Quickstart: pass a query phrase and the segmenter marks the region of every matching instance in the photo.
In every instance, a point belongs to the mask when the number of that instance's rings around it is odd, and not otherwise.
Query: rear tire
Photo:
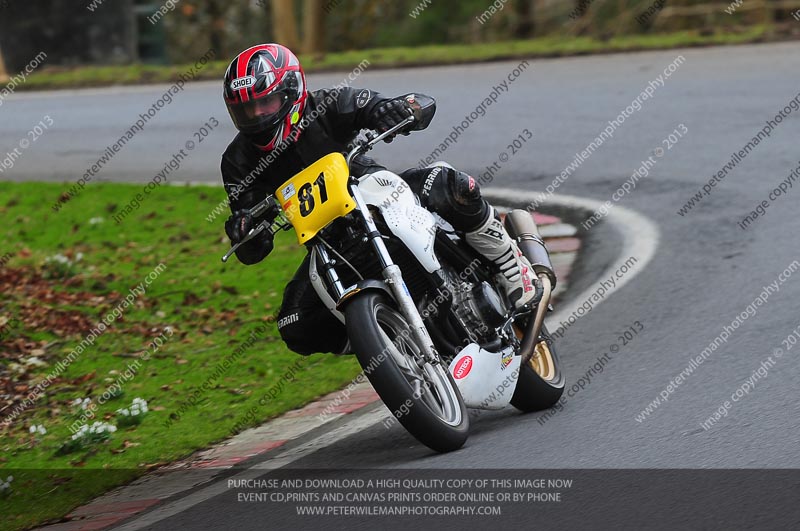
[[[534,354],[529,362],[521,367],[515,391],[510,402],[515,407],[524,412],[534,412],[550,408],[558,402],[564,392],[565,380],[556,351],[554,347],[552,338],[549,334],[544,324],[540,336],[542,340],[537,344]]]
[[[467,439],[469,427],[469,418],[462,398],[446,366],[442,363],[433,365],[424,363],[422,368],[415,361],[420,350],[410,333],[411,329],[405,318],[385,294],[374,291],[367,291],[356,296],[347,306],[345,310],[347,333],[354,351],[367,377],[382,400],[401,424],[419,441],[437,452],[449,452],[461,448]]]

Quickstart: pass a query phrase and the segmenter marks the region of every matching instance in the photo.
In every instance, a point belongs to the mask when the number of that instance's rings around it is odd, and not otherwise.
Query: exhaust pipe
[[[523,364],[527,364],[533,356],[548,308],[552,292],[557,282],[556,276],[546,248],[531,213],[517,209],[508,213],[505,218],[504,224],[507,231],[516,241],[521,251],[530,262],[542,285],[543,293],[533,318],[528,320],[528,324],[524,333],[520,348]]]
[[[538,228],[531,214],[524,210],[515,209],[508,213],[505,218],[504,225],[511,237],[515,239],[520,249],[530,262],[537,276],[545,275],[549,277],[552,288],[555,288],[557,280],[548,252],[542,239],[539,234]]]

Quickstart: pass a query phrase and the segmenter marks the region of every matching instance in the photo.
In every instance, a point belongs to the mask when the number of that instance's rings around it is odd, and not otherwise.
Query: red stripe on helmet
[[[249,61],[255,53],[261,50],[269,50],[270,46],[266,45],[258,45],[247,49],[240,54],[239,53],[237,68],[237,78],[245,77],[247,74],[247,70],[249,63]],[[250,98],[249,89],[242,91],[237,91],[242,101],[246,103]]]
[[[256,92],[256,86],[252,86],[252,96],[254,99],[263,94],[267,94],[273,90],[275,86],[280,84],[288,71],[293,70],[298,70],[299,68],[288,67],[289,58],[285,55],[293,53],[287,49],[283,49],[278,46],[269,46],[264,50],[270,55],[266,59],[270,64],[275,78],[273,82],[267,86],[261,91]]]

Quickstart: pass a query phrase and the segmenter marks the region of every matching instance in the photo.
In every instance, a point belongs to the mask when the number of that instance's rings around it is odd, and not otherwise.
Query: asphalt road
[[[800,324],[800,270],[789,278],[730,333],[729,338],[675,388],[650,417],[639,423],[635,417],[728,326],[800,255],[794,189],[775,201],[748,230],[736,225],[798,165],[797,137],[800,132],[800,111],[794,111],[688,214],[679,217],[677,210],[799,92],[800,44],[792,43],[531,61],[529,67],[443,157],[455,165],[476,174],[506,152],[510,157],[491,186],[540,191],[679,54],[686,61],[557,191],[604,201],[683,123],[687,132],[619,204],[644,214],[660,229],[661,237],[654,260],[638,276],[571,327],[557,345],[570,382],[576,382],[636,320],[644,329],[558,413],[542,424],[539,415],[518,415],[513,409],[479,415],[465,449],[446,455],[434,455],[397,426],[387,430],[379,424],[322,448],[292,465],[303,468],[349,469],[368,467],[403,468],[800,468],[800,408],[796,399],[799,346],[776,358],[774,352]],[[46,113],[56,123],[4,178],[70,180],[77,176],[164,91],[164,86],[125,89],[27,94],[10,97],[0,112],[0,146],[14,145]],[[174,179],[216,181],[219,156],[232,134],[216,83],[188,86],[100,175],[98,180],[147,181],[210,115],[224,124],[189,159]],[[429,130],[378,148],[377,157],[396,168],[415,165],[518,64],[514,62],[364,73],[357,83],[386,93],[423,92],[438,98],[438,115]],[[210,528],[224,510],[228,527],[263,527],[255,506],[232,505],[230,497],[220,496],[164,521],[152,529]],[[622,249],[618,237],[601,224],[589,231],[590,250],[578,269],[588,278]],[[726,416],[705,430],[700,426],[750,378],[755,387],[726,409]],[[513,157],[506,146],[527,127],[534,135]],[[311,88],[339,82],[342,75],[310,75]],[[773,362],[764,376],[752,376],[772,356]]]

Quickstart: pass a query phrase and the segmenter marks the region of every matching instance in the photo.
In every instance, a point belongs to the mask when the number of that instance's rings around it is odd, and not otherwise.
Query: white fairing
[[[479,345],[472,343],[466,347],[454,358],[449,367],[450,372],[463,397],[465,405],[469,408],[494,410],[504,408],[509,404],[515,390],[520,369],[521,356],[514,354],[514,350],[511,346],[497,353],[491,352],[481,349]]]
[[[441,266],[434,252],[434,244],[436,229],[436,221],[433,214],[418,204],[417,198],[408,185],[401,177],[387,170],[382,170],[361,178],[359,190],[368,204],[376,206],[381,212],[389,228],[394,235],[403,241],[421,264],[430,273],[439,270]]]

